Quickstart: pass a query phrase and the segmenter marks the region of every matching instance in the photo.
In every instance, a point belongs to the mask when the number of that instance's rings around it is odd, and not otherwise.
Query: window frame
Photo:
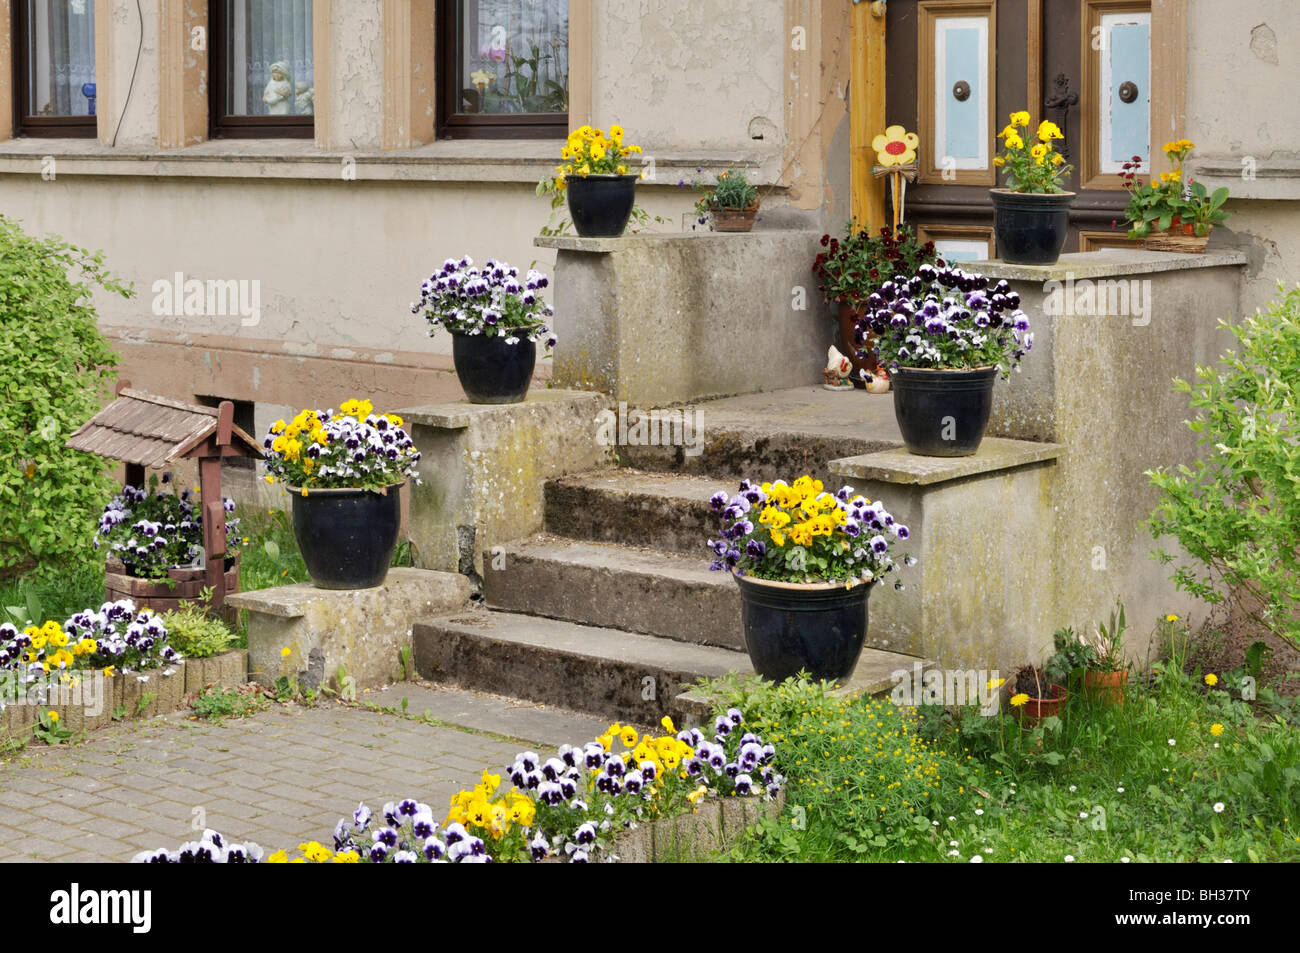
[[[209,139],[268,139],[272,138],[315,139],[315,116],[247,116],[229,115],[225,113],[226,94],[229,82],[227,46],[228,26],[225,18],[226,0],[208,0],[209,103]]]
[[[436,113],[435,136],[439,139],[564,139],[569,129],[569,117],[572,110],[572,88],[570,88],[570,109],[563,113],[543,114],[507,114],[487,115],[458,112],[460,85],[458,78],[457,57],[460,34],[457,28],[457,0],[437,0],[435,13],[436,73]],[[570,3],[569,28],[572,37],[572,3]],[[572,60],[570,60],[570,82],[572,74]]]
[[[98,138],[98,95],[96,99],[96,115],[80,116],[34,116],[29,114],[30,90],[28,84],[28,70],[31,42],[30,24],[25,0],[14,0],[10,3],[13,106],[13,135],[34,138]],[[100,65],[96,63],[96,84]]]

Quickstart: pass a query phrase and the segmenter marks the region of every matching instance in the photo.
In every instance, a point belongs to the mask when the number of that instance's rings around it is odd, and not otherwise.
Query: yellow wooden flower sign
[[[915,133],[907,132],[903,126],[895,125],[886,128],[885,133],[875,136],[871,147],[876,151],[878,164],[885,167],[908,165],[916,162],[916,151],[919,144],[919,138]]]

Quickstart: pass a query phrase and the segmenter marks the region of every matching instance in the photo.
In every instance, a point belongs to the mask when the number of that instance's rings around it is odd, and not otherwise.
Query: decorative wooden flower
[[[878,164],[882,166],[898,166],[912,164],[916,159],[916,150],[919,145],[919,138],[916,134],[906,131],[901,125],[888,126],[883,134],[878,135],[873,139],[872,148],[876,151]]]

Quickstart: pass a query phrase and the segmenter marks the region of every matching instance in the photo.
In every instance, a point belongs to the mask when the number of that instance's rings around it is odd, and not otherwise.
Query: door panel
[[[1121,217],[1127,196],[1119,187],[1118,166],[1135,155],[1150,155],[1151,22],[1149,0],[890,0],[886,8],[887,122],[916,130],[920,136],[921,179],[907,193],[907,221],[952,241],[951,250],[964,257],[977,247],[962,231],[992,226],[992,204],[987,190],[995,184],[990,160],[998,148],[997,133],[1014,110],[1028,109],[1035,122],[1050,118],[1064,131],[1066,157],[1075,167],[1064,187],[1077,192],[1066,251],[1099,246],[1112,221]],[[1032,89],[1038,102],[1028,102]],[[988,50],[989,33],[996,39]],[[1081,244],[1080,230],[1089,232]]]

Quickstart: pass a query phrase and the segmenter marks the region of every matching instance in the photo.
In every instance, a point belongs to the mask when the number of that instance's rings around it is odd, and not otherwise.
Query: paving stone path
[[[269,851],[311,839],[329,843],[336,821],[363,801],[375,809],[402,797],[417,797],[441,812],[454,792],[476,783],[485,767],[498,772],[521,748],[548,749],[593,738],[607,722],[512,700],[408,683],[362,697],[362,701],[395,708],[407,697],[407,716],[426,713],[437,724],[353,706],[326,704],[310,709],[278,705],[247,718],[214,723],[193,720],[188,712],[108,728],[73,746],[47,747],[35,743],[0,760],[0,862],[128,861],[139,850],[177,846],[209,826],[236,840],[252,840]]]

